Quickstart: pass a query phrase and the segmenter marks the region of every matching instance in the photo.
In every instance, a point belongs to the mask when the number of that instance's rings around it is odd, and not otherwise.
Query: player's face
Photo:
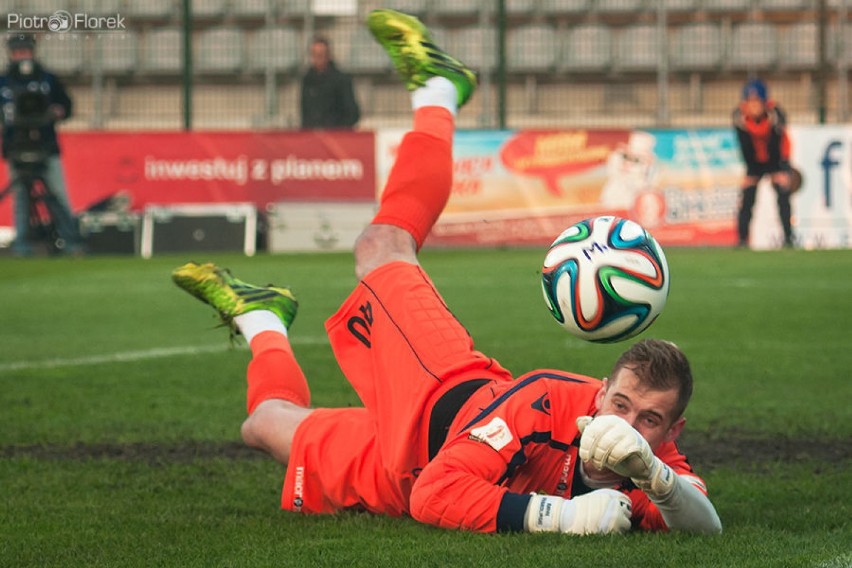
[[[765,103],[759,97],[755,96],[751,96],[746,99],[745,109],[747,114],[755,118],[760,116],[764,114],[766,110]]]
[[[324,71],[327,67],[330,59],[328,47],[325,44],[318,42],[311,44],[310,51],[310,61],[312,66],[320,71]]]
[[[648,442],[652,449],[665,442],[674,440],[682,429],[685,419],[681,417],[673,416],[676,406],[678,393],[676,389],[661,391],[648,389],[642,385],[638,377],[629,368],[623,367],[611,379],[606,379],[597,400],[599,410],[597,415],[616,415],[622,418],[637,430]]]

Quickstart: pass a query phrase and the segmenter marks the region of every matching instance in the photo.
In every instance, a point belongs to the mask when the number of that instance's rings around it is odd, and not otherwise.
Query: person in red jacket
[[[363,408],[311,408],[309,387],[287,338],[298,306],[289,289],[248,284],[213,264],[189,263],[174,270],[172,277],[178,286],[214,307],[222,319],[245,337],[253,354],[247,370],[247,418],[240,430],[244,441],[287,465],[281,508],[314,515],[354,509],[393,516],[407,515],[429,525],[480,532],[524,531],[581,534],[621,533],[630,529],[720,532],[721,524],[704,485],[674,443],[684,424],[683,414],[692,393],[692,374],[685,354],[671,342],[649,339],[634,344],[617,361],[610,377],[602,380],[560,370],[540,369],[515,378],[494,359],[476,350],[466,328],[454,317],[418,261],[417,253],[448,200],[451,186],[454,116],[476,88],[476,75],[434,45],[418,19],[390,10],[377,10],[368,17],[369,28],[391,56],[413,94],[414,127],[403,139],[376,216],[356,241],[354,252],[358,285],[325,325],[336,360],[363,403]]]
[[[742,183],[737,219],[738,247],[748,247],[749,231],[758,184],[762,177],[769,176],[777,197],[777,203],[784,236],[784,247],[792,247],[794,243],[791,221],[791,168],[790,164],[791,144],[786,128],[786,116],[780,106],[769,97],[765,83],[758,79],[751,79],[743,86],[741,102],[733,113],[733,123],[746,169],[746,173]]]

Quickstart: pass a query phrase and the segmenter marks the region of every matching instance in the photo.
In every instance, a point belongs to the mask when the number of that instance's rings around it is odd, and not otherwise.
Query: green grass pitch
[[[645,534],[575,538],[558,535],[483,535],[440,530],[411,521],[352,513],[328,517],[299,516],[278,509],[283,468],[239,443],[239,426],[244,416],[245,346],[230,349],[225,329],[216,329],[213,312],[170,284],[169,271],[189,257],[0,260],[0,566],[397,566],[828,567],[851,567],[852,437],[852,251],[748,251],[668,249],[672,280],[669,303],[657,322],[641,336],[674,339],[691,358],[697,383],[681,446],[706,482],[724,525],[723,535]],[[539,367],[561,368],[603,377],[625,345],[592,345],[570,337],[553,322],[540,295],[538,271],[543,250],[427,250],[421,259],[453,311],[472,333],[478,348],[518,374]],[[349,254],[260,255],[255,258],[218,254],[194,259],[217,261],[245,280],[293,286],[302,306],[290,336],[313,388],[314,405],[358,405],[332,357],[322,325],[355,283]]]

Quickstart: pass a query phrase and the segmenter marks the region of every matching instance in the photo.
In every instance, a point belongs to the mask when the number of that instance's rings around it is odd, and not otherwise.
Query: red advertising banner
[[[127,194],[135,211],[148,204],[251,202],[262,208],[271,203],[286,201],[373,201],[375,197],[375,145],[373,132],[321,131],[282,132],[77,132],[61,133],[60,138],[68,194],[74,211],[79,212],[118,193]],[[0,225],[12,226],[11,199],[5,199],[0,205]],[[4,162],[0,167],[0,183],[4,187],[9,182]]]

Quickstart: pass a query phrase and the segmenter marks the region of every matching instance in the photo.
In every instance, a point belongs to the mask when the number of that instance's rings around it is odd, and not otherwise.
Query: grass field
[[[412,521],[350,513],[332,517],[306,517],[278,510],[282,467],[239,444],[239,426],[244,416],[244,372],[248,349],[229,347],[226,331],[214,328],[213,312],[171,285],[168,272],[185,257],[0,260],[0,566],[435,566],[852,567],[852,459],[852,251],[776,251],[668,250],[673,285],[667,309],[645,335],[675,340],[690,355],[697,384],[681,446],[707,483],[725,528],[721,537],[657,534],[572,538],[559,535],[481,535],[439,530]],[[571,338],[550,319],[537,286],[542,250],[429,251],[421,259],[452,309],[471,332],[480,348],[517,374],[538,367],[562,368],[595,376],[605,376],[624,345],[591,345]],[[359,404],[335,365],[322,326],[354,283],[350,255],[209,256],[246,280],[292,285],[303,305],[290,336],[312,385],[316,406]]]

